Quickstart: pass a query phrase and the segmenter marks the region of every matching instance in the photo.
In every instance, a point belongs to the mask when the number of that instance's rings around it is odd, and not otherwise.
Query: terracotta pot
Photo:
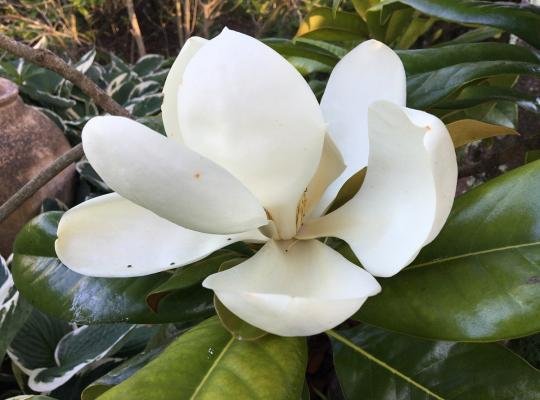
[[[0,78],[0,204],[4,203],[13,194],[32,178],[70,148],[69,144],[62,132],[53,122],[42,113],[35,109],[24,104],[18,94],[18,87],[8,80]],[[0,224],[0,253],[5,257],[11,253],[13,241],[17,233],[24,224],[39,212],[42,201],[48,197],[55,197],[68,204],[73,200],[75,170],[73,165],[56,177],[25,202],[21,207]]]

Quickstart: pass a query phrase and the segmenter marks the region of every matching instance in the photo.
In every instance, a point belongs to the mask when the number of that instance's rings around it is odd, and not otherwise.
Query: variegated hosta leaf
[[[64,384],[75,375],[92,364],[103,359],[118,350],[135,326],[125,324],[83,326],[73,330],[69,324],[49,317],[35,310],[19,332],[9,348],[8,353],[13,362],[29,377],[28,384],[31,389],[37,392],[49,392]]]
[[[7,347],[15,336],[17,332],[23,325],[31,309],[30,305],[23,299],[15,288],[11,273],[7,267],[6,261],[0,256],[0,359],[2,359]]]

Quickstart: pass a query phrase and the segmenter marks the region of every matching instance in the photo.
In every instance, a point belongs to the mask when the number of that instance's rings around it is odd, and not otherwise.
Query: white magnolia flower
[[[312,335],[334,327],[355,313],[369,296],[377,294],[381,288],[373,276],[393,276],[413,260],[421,248],[436,237],[451,210],[458,171],[453,144],[442,121],[424,112],[405,108],[406,86],[404,67],[396,54],[384,44],[372,40],[362,43],[343,58],[333,70],[320,105],[302,76],[280,55],[257,40],[227,29],[214,39],[191,38],[182,49],[167,78],[162,109],[167,138],[134,121],[119,117],[97,117],[88,122],[82,134],[85,153],[95,169],[116,193],[95,198],[69,210],[60,221],[56,251],[63,263],[80,274],[105,277],[141,276],[188,264],[236,241],[266,242],[258,253],[240,265],[208,277],[202,285],[213,290],[224,305],[242,319],[269,332],[285,336]],[[368,172],[361,190],[346,204],[330,214],[323,215],[343,182],[368,164]],[[365,269],[356,266],[316,238],[339,237],[349,244]]]

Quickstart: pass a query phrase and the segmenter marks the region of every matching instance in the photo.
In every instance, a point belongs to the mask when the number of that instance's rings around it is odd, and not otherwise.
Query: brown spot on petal
[[[201,175],[201,174],[200,172],[196,172],[194,175],[195,180],[196,179],[200,179]]]

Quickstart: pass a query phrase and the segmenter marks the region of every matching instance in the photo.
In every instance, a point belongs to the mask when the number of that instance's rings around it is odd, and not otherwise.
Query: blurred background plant
[[[141,50],[147,48],[165,56],[175,56],[183,43],[192,35],[212,37],[226,25],[256,37],[269,36],[291,37],[303,16],[314,7],[331,4],[331,0],[206,0],[150,0],[146,1],[130,0],[79,0],[75,1],[55,0],[0,0],[0,32],[34,45],[47,46],[69,52],[71,57],[79,56],[94,45],[99,51],[113,51],[122,58],[132,63],[142,55]],[[136,44],[139,39],[143,46]]]

